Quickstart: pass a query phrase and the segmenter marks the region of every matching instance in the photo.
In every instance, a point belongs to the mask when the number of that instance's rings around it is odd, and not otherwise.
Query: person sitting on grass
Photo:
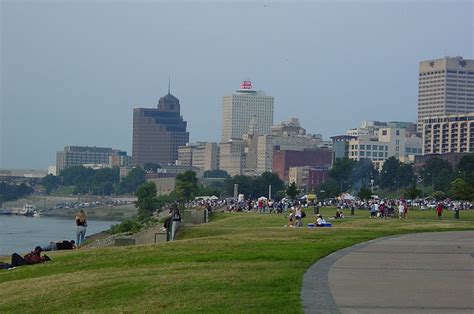
[[[317,226],[323,226],[327,223],[326,222],[323,218],[321,214],[319,214],[315,217],[317,218],[315,224]]]
[[[74,240],[66,241],[68,240],[62,240],[64,241],[59,241],[55,242],[55,241],[50,242],[50,243],[48,246],[42,247],[42,251],[48,251],[63,250],[67,250],[74,249],[76,248]]]
[[[288,224],[284,226],[293,227],[294,227],[295,221],[294,213],[292,212],[290,212],[288,218]]]

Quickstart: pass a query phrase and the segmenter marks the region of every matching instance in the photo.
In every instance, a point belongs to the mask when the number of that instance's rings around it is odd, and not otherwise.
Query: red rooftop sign
[[[252,89],[252,86],[251,81],[242,81],[240,85],[240,88],[243,89]]]

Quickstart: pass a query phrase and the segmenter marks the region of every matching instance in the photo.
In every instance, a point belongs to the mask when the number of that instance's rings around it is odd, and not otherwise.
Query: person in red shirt
[[[40,246],[37,246],[33,251],[27,254],[23,257],[21,256],[17,253],[13,253],[11,257],[11,264],[5,264],[0,268],[9,268],[26,265],[30,265],[34,264],[43,263],[47,261],[50,261],[50,259],[47,255],[41,256],[41,254],[42,250]]]
[[[436,212],[437,212],[438,219],[440,219],[442,214],[443,209],[443,205],[440,203],[439,202],[436,208]]]

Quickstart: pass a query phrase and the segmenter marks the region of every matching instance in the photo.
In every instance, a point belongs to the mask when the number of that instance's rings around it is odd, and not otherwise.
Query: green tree
[[[435,191],[431,194],[431,198],[432,197],[437,201],[441,201],[447,198],[447,194],[445,192],[441,191]]]
[[[474,154],[467,154],[469,155],[464,155],[459,162],[456,168],[457,175],[471,185],[471,187],[474,187]]]
[[[253,181],[251,177],[242,175],[237,175],[231,178],[227,178],[224,182],[225,190],[227,195],[234,196],[234,184],[238,184],[238,193],[240,194],[244,194],[246,198],[252,198],[256,197],[255,192],[255,190],[253,186]]]
[[[216,170],[208,170],[204,172],[203,177],[206,178],[229,178],[230,176],[227,172],[227,171],[219,169],[214,169]]]
[[[451,165],[447,161],[435,156],[428,159],[425,164],[424,167],[420,170],[420,174],[425,186],[431,185],[434,191],[448,191],[450,183],[453,179],[453,171]]]
[[[146,182],[140,186],[135,194],[137,201],[135,201],[135,206],[138,210],[138,215],[140,220],[144,220],[148,218],[154,212],[157,200],[157,191],[156,186],[154,182]]]
[[[366,158],[364,158],[355,162],[353,166],[351,175],[349,179],[349,182],[353,190],[358,191],[364,187],[366,188],[370,186],[370,180],[378,178],[378,172],[375,168],[371,160]]]
[[[339,159],[335,161],[332,168],[330,171],[329,175],[332,179],[338,183],[340,187],[340,191],[344,191],[348,190],[351,185],[352,181],[351,177],[352,177],[353,170],[356,163],[356,161],[351,159],[343,158],[344,159]]]
[[[295,182],[293,182],[289,184],[286,190],[286,193],[291,200],[294,200],[297,195],[299,194],[299,190],[298,189]]]
[[[401,162],[396,158],[393,155],[384,162],[380,176],[381,176],[381,187],[387,189],[392,190],[409,187],[415,185],[415,176],[413,168],[410,164],[406,164]]]
[[[133,194],[138,188],[140,186],[146,181],[146,174],[143,168],[139,167],[135,167],[129,172],[127,176],[123,178],[116,188],[116,193],[119,194]]]
[[[42,178],[41,183],[44,187],[45,189],[45,193],[49,195],[51,192],[59,187],[61,183],[61,179],[58,177],[51,174],[48,174],[46,177]]]
[[[401,188],[405,188],[414,186],[416,183],[416,177],[413,168],[414,167],[410,164],[404,163],[400,163],[398,169],[397,174],[397,178],[398,186]]]
[[[33,189],[24,183],[18,184],[20,185],[11,184],[4,182],[0,182],[0,199],[3,201],[9,201],[18,199],[26,196],[32,193],[33,193]]]
[[[199,190],[198,179],[197,181],[196,173],[192,171],[187,171],[183,173],[176,176],[176,181],[175,190],[180,200],[184,201],[188,200],[192,200],[196,195]]]
[[[396,158],[392,156],[385,161],[382,168],[380,176],[381,176],[381,187],[384,188],[392,190],[396,188],[397,188],[398,170],[400,165],[400,161]]]
[[[82,186],[86,189],[89,185],[94,175],[94,169],[88,168],[81,166],[70,167],[65,169],[60,172],[61,181],[63,186]]]
[[[367,188],[361,188],[358,194],[358,197],[363,200],[369,200],[371,198],[372,194],[371,190]]]
[[[411,188],[407,188],[404,193],[404,196],[409,199],[415,199],[421,196],[423,192],[415,187],[409,187]]]
[[[257,197],[262,196],[267,196],[269,191],[269,186],[271,186],[272,192],[272,197],[273,199],[277,192],[285,189],[285,185],[283,181],[279,177],[277,174],[270,172],[264,172],[263,174],[257,177],[254,177],[252,181],[253,181],[252,185],[254,188],[253,194]]]
[[[458,178],[451,182],[450,186],[450,190],[449,192],[452,198],[458,200],[464,200],[469,201],[473,199],[474,191],[472,187],[467,182],[460,178]]]
[[[318,199],[323,200],[327,198],[332,198],[337,196],[341,193],[340,189],[340,185],[334,180],[331,178],[327,180],[327,181],[320,185],[316,192]]]

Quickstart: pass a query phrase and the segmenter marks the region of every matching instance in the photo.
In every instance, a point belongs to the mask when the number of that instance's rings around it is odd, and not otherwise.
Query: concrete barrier
[[[184,213],[184,217],[183,221],[186,223],[194,224],[198,224],[207,223],[208,221],[208,213],[207,209],[203,210],[185,210]]]

